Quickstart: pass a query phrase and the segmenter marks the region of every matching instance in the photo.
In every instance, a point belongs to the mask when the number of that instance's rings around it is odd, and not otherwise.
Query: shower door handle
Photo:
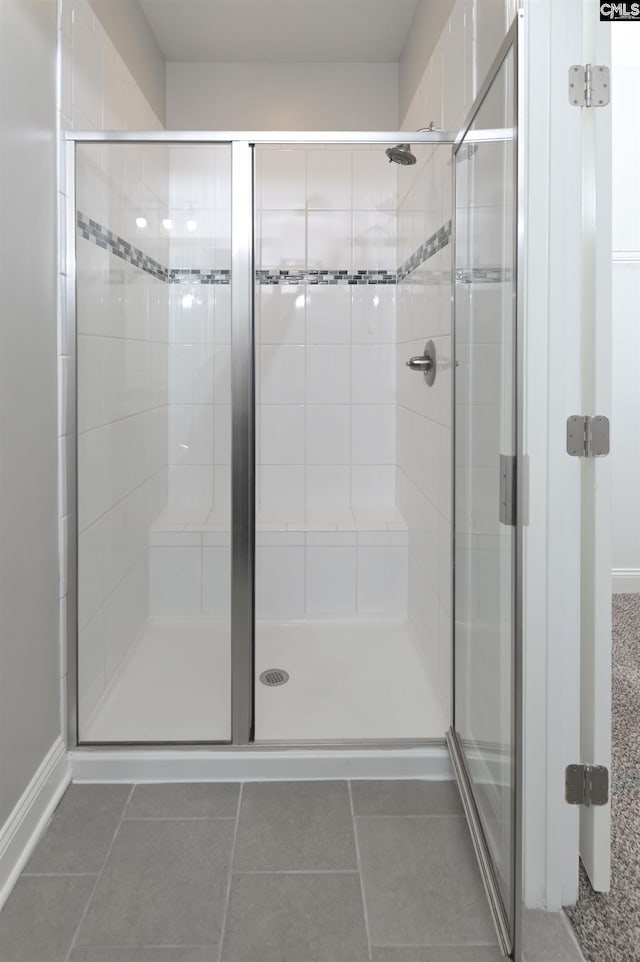
[[[432,386],[435,380],[436,372],[436,355],[435,346],[432,340],[426,343],[423,354],[424,355],[411,357],[405,364],[412,370],[424,373],[425,380],[428,386]]]

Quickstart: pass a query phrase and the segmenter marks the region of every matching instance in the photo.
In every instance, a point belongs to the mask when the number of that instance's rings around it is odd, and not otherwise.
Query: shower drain
[[[262,672],[259,679],[262,684],[271,687],[279,686],[285,684],[289,679],[289,675],[284,669],[272,668]]]

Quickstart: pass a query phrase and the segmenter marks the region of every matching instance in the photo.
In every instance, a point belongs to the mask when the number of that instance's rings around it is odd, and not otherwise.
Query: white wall
[[[115,47],[131,72],[136,83],[158,117],[164,122],[166,115],[166,64],[153,32],[137,0],[90,0],[91,6]]]
[[[399,67],[399,109],[401,119],[406,115],[415,92],[418,87],[440,37],[455,6],[455,0],[421,0],[417,8],[401,55]],[[427,126],[429,120],[425,119],[421,126]]]
[[[457,0],[413,93],[408,86],[409,77],[416,78],[417,72],[413,69],[405,72],[402,102],[404,112],[401,116],[402,129],[419,129],[434,120],[436,126],[455,131],[470,108],[515,15],[517,5],[515,0]],[[407,44],[403,57],[408,58],[412,48]]]
[[[0,280],[2,320],[0,327],[0,644],[0,826],[1,828],[60,733],[58,621],[57,609],[56,410],[55,178],[56,164],[55,111],[56,9],[55,0],[4,0],[0,5]]]
[[[168,129],[261,130],[396,130],[398,125],[398,64],[290,63],[168,63],[167,68],[167,125]]]
[[[633,24],[617,24],[612,26],[613,224],[613,257],[612,274],[613,296],[613,384],[612,463],[613,507],[613,591],[640,591],[640,261],[640,129],[637,122],[638,98],[640,91],[640,44]]]

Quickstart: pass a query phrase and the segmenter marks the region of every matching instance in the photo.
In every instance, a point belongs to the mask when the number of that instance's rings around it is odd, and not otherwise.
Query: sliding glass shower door
[[[77,503],[78,733],[80,743],[136,742],[225,742],[231,740],[231,654],[230,637],[231,533],[231,390],[230,386],[231,194],[231,145],[225,144],[121,143],[77,143],[75,155],[75,215],[77,423]]]
[[[517,778],[518,620],[517,581],[519,536],[517,506],[517,290],[516,267],[517,235],[517,171],[516,34],[514,29],[476,103],[472,117],[454,151],[455,181],[455,240],[454,295],[455,301],[454,484],[454,719],[450,741],[467,812],[505,951],[513,951],[516,905],[518,901],[516,807]]]

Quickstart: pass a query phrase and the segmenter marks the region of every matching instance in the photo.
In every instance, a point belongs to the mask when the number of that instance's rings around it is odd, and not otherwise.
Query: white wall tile
[[[83,628],[101,606],[104,600],[103,589],[103,522],[99,520],[79,534],[78,545],[78,620],[80,628]]]
[[[314,465],[308,467],[306,473],[306,501],[308,506],[335,505],[345,505],[350,504],[350,480],[351,472],[349,467],[341,465],[327,466]]]
[[[352,407],[351,434],[351,460],[353,464],[395,464],[396,456],[395,434],[396,424],[396,405],[353,405]]]
[[[310,268],[333,270],[349,270],[352,266],[352,215],[350,210],[346,211],[310,211],[307,220],[307,263]]]
[[[395,400],[395,350],[389,345],[367,345],[354,346],[352,357],[352,399],[354,404],[392,404]]]
[[[259,350],[259,365],[258,380],[260,387],[260,400],[262,404],[299,404],[305,401],[305,347],[300,345],[264,345]]]
[[[257,327],[257,343],[262,344],[305,344],[305,313],[307,297],[304,286],[299,285],[265,285],[258,288],[259,305]]]
[[[264,210],[305,209],[306,205],[306,150],[298,148],[277,147],[277,149],[259,148],[258,153],[258,180],[257,203],[259,208]]]
[[[345,285],[310,287],[308,295],[306,341],[309,345],[318,344],[342,344],[351,342],[351,289]]]
[[[203,577],[203,611],[205,615],[228,616],[230,612],[231,598],[231,559],[229,547],[223,546],[203,547],[202,563]]]
[[[388,163],[383,148],[377,146],[372,150],[356,150],[352,151],[353,177],[353,210],[366,210],[373,211],[388,210],[395,211],[397,204],[397,193],[398,189],[397,178],[398,166]]]
[[[305,466],[279,465],[261,465],[258,472],[259,480],[259,503],[265,507],[293,508],[297,506],[304,506],[305,500]]]
[[[301,617],[305,610],[305,549],[301,547],[256,547],[256,618],[288,618]]]
[[[354,614],[356,609],[356,547],[309,547],[306,552],[306,614]]]
[[[213,461],[214,433],[213,405],[174,405],[169,406],[169,464],[211,465]]]
[[[306,348],[306,401],[311,404],[327,403],[332,404],[343,404],[351,401],[351,347],[346,345],[311,345]]]
[[[357,552],[358,580],[357,584],[358,598],[358,612],[366,613],[402,614],[406,611],[407,601],[407,568],[408,558],[407,549],[402,547],[358,547]]]
[[[309,405],[307,409],[306,432],[306,463],[310,465],[317,464],[348,464],[350,460],[351,428],[351,405],[326,405]]]
[[[154,547],[149,548],[150,614],[154,616],[189,616],[201,613],[202,603],[202,550],[198,547]]]
[[[307,205],[310,210],[351,210],[351,179],[352,173],[351,150],[328,150],[324,148],[312,149],[307,150]]]
[[[351,469],[351,503],[355,505],[386,505],[395,503],[395,465],[353,465]]]
[[[105,687],[104,664],[104,620],[102,607],[94,617],[79,633],[78,646],[78,669],[81,682],[79,690],[79,727],[81,737],[85,731],[87,724],[97,705]]]
[[[261,241],[259,255],[259,266],[265,269],[304,266],[306,254],[305,237],[306,220],[304,212],[283,210],[285,211],[263,211],[260,220],[260,233]]]
[[[107,429],[99,428],[82,434],[78,438],[78,524],[80,532],[102,515],[105,509],[105,495],[108,465]]]
[[[397,218],[395,213],[384,213],[377,211],[354,211],[353,216],[353,249],[352,262],[355,270],[388,270],[395,271],[398,265],[397,254]]]
[[[296,464],[300,465],[305,463],[305,406],[300,405],[277,404],[279,405],[262,405],[260,413],[260,429],[258,437],[259,449],[259,462],[264,465],[283,465]]]
[[[372,285],[359,285],[352,288],[352,343],[364,344],[381,343],[391,344],[395,343],[396,330],[396,290],[394,286]]]

